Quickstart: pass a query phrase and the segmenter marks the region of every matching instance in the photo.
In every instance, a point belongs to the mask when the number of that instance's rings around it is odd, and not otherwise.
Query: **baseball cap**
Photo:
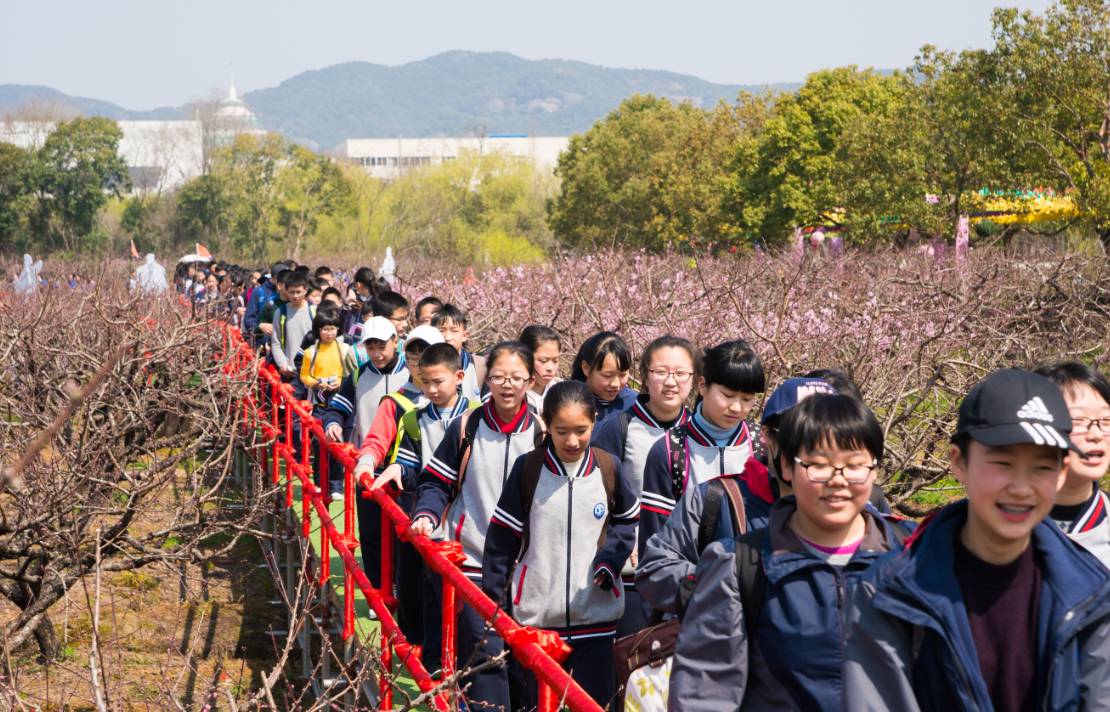
[[[1002,446],[1029,443],[1079,451],[1069,440],[1072,424],[1066,403],[1058,387],[1044,376],[1020,369],[1003,369],[992,373],[972,387],[959,406],[957,428],[952,437],[953,442],[965,434],[987,446]]]
[[[780,384],[772,393],[766,402],[761,417],[761,423],[765,424],[771,419],[790,410],[807,397],[816,394],[835,394],[836,392],[832,385],[823,380],[814,378],[790,378]]]
[[[361,342],[372,340],[388,341],[396,336],[396,331],[394,326],[387,318],[380,316],[374,316],[369,321],[364,324],[361,334]]]
[[[406,344],[410,344],[416,341],[424,341],[428,347],[444,342],[444,338],[438,329],[430,325],[425,324],[416,327],[409,332],[406,338]]]

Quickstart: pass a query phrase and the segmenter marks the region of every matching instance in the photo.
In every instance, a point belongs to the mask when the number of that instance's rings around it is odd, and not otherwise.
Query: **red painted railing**
[[[561,704],[576,712],[600,712],[601,708],[559,664],[571,651],[555,633],[519,625],[459,570],[464,557],[459,543],[434,541],[410,531],[410,519],[394,500],[395,492],[368,489],[373,479],[365,475],[356,483],[353,478],[358,454],[352,445],[328,441],[320,421],[312,416],[311,403],[294,399],[292,387],[284,383],[273,367],[262,364],[234,326],[221,325],[223,342],[221,356],[224,371],[229,377],[257,379],[257,389],[242,400],[244,426],[262,432],[270,450],[256,460],[268,471],[273,486],[282,484],[282,462],[284,466],[284,507],[292,508],[300,504],[301,536],[307,538],[312,530],[313,510],[320,521],[320,565],[316,585],[325,586],[330,579],[330,553],[333,548],[342,559],[344,570],[342,640],[348,640],[355,634],[355,588],[362,592],[381,624],[381,669],[392,670],[394,653],[423,692],[436,691],[431,702],[436,709],[447,710],[456,707],[457,689],[443,689],[421,664],[420,648],[407,642],[395,619],[397,602],[393,588],[393,550],[396,539],[411,543],[428,567],[442,577],[442,681],[455,673],[456,645],[456,603],[465,602],[482,616],[511,649],[515,660],[535,674],[538,682],[540,712],[554,712]],[[381,585],[373,587],[358,561],[354,498],[356,488],[361,496],[377,503],[382,508]],[[341,463],[344,473],[344,490],[342,531],[337,530],[327,508],[329,462]],[[392,709],[391,676],[383,674],[379,682],[380,710]],[[292,448],[294,416],[300,423],[300,459]],[[312,472],[311,452],[319,453],[318,472]],[[295,501],[294,481],[300,482],[300,503]]]

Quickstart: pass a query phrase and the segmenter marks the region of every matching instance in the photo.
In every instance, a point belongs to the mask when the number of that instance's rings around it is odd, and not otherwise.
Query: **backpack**
[[[420,409],[413,408],[405,411],[400,421],[395,448],[399,448],[401,439],[405,434],[415,443],[421,442],[422,436],[419,424]],[[470,411],[480,407],[482,403],[471,400],[468,403],[468,409],[458,416],[461,417]]]
[[[277,314],[279,317],[279,327],[280,329],[278,338],[281,346],[284,350],[286,343],[286,322],[288,314],[288,303],[283,303],[278,309]],[[310,320],[314,319],[316,314],[316,309],[315,305],[305,303],[309,310]]]
[[[413,401],[398,390],[383,396],[379,402],[389,399],[396,403],[396,412],[399,413],[397,433],[384,461],[391,463],[395,462],[402,438],[406,433],[418,441],[420,437],[419,428],[415,417],[408,417],[418,415],[418,409]],[[415,436],[409,429],[410,427],[415,431]]]
[[[685,482],[687,471],[687,452],[686,439],[681,431],[684,429],[684,425],[676,425],[668,430],[666,436],[668,457],[671,480],[672,496],[676,500],[682,495],[685,489]]]
[[[702,513],[697,532],[697,549],[699,557],[713,540],[713,536],[724,499],[728,498],[731,508],[734,530],[743,536],[747,531],[746,510],[736,475],[710,480],[707,484]],[[678,618],[684,617],[686,606],[694,592],[696,581],[690,576],[681,581],[678,594]]]
[[[524,457],[521,487],[522,515],[521,519],[523,526],[521,551],[527,550],[530,513],[547,449],[538,448]],[[606,495],[608,511],[611,515],[614,510],[617,477],[614,458],[607,452],[593,447],[589,448],[594,455],[597,467],[599,468]],[[605,532],[604,527],[597,543],[599,547],[605,542]],[[619,581],[613,585],[620,585]]]

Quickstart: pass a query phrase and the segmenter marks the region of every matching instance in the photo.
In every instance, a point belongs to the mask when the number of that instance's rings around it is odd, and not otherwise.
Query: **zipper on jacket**
[[[566,563],[565,586],[565,627],[570,629],[570,591],[571,565],[572,545],[571,530],[573,507],[573,487],[574,477],[569,475],[568,480],[567,534],[566,535],[567,544]]]
[[[504,486],[505,483],[509,474],[509,463],[512,433],[507,433],[506,435],[505,452],[503,466],[503,476],[502,485]]]
[[[725,476],[725,452],[726,448],[722,447],[719,447],[719,471],[720,476]]]

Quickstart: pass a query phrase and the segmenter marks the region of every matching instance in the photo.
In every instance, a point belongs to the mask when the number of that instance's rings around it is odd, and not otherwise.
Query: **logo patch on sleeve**
[[[593,514],[595,518],[600,520],[605,516],[606,512],[606,504],[599,502],[594,506],[593,510]]]

